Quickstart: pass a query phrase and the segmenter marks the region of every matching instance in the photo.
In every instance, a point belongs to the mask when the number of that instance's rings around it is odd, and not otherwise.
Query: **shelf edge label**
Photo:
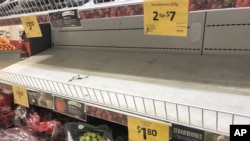
[[[23,26],[26,33],[26,35],[28,38],[41,37],[42,37],[42,34],[39,23],[38,22],[37,18],[34,14],[33,16],[29,16],[21,17],[21,21]]]
[[[189,1],[187,0],[144,0],[144,32],[145,34],[158,35],[179,36],[186,37],[187,35],[188,15],[188,5]]]
[[[27,89],[23,87],[12,85],[13,94],[14,98],[14,103],[18,104],[22,106],[30,108],[29,107],[29,103]]]
[[[167,141],[169,140],[169,126],[167,123],[155,121],[148,120],[131,117],[128,117],[128,123],[129,137],[129,141]]]

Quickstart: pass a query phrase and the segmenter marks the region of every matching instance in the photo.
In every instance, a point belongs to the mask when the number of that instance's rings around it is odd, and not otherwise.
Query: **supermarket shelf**
[[[82,26],[75,28],[55,28],[52,32],[52,37],[53,42],[56,47],[67,48],[71,48],[72,46],[80,48],[89,47],[97,47],[105,49],[112,48],[122,49],[126,50],[135,49],[139,51],[141,50],[156,51],[156,50],[166,52],[176,53],[201,54],[202,48],[203,38],[202,38],[204,30],[203,27],[205,23],[205,12],[189,13],[188,27],[189,25],[187,37],[161,36],[144,34],[144,29],[143,16],[141,15],[112,18],[89,20],[82,20]]]
[[[250,8],[242,9],[206,11],[189,13],[188,27],[188,37],[180,38],[165,36],[157,36],[143,35],[143,16],[124,17],[81,21],[83,26],[78,28],[70,29],[54,29],[52,32],[54,48],[7,67],[0,71],[0,81],[36,90],[52,93],[58,96],[119,112],[135,116],[143,116],[147,118],[182,124],[197,128],[229,135],[229,124],[250,124],[249,86],[250,82],[249,69],[249,40],[241,37],[249,37],[249,19],[241,17],[248,16]],[[38,4],[26,5],[24,9],[14,10],[10,6],[0,5],[0,19],[10,18],[51,12],[76,8],[80,10],[143,2],[133,0],[129,1],[116,1],[105,4],[98,4],[88,3],[82,6],[70,7],[60,7],[64,3],[60,3],[54,8],[50,8],[51,2],[37,8]],[[248,54],[245,56],[225,56],[221,54],[231,54]],[[168,54],[176,51],[180,54]],[[219,53],[220,56],[210,55]],[[230,26],[221,26],[228,23]],[[239,25],[241,26],[232,26],[230,24]],[[237,20],[231,17],[239,18]],[[232,34],[228,34],[229,30]]]
[[[139,116],[143,116],[168,122],[188,125],[192,127],[199,128],[229,135],[229,124],[249,124],[250,120],[249,105],[250,107],[249,86],[248,63],[249,57],[229,56],[209,56],[168,54],[164,52],[157,52],[127,51],[116,49],[96,49],[91,48],[79,49],[73,47],[69,49],[59,48],[53,48],[15,64],[1,70],[0,77],[1,80],[9,83],[43,91],[55,94],[55,95],[82,102]],[[83,79],[74,79],[70,81],[73,77],[77,78],[78,74]]]
[[[250,36],[250,19],[246,18],[241,18],[245,16],[250,12],[250,8],[242,8],[240,9],[230,9],[211,11],[207,11],[206,18],[205,31],[204,35],[203,54],[219,54],[219,55],[223,54],[236,55],[234,54],[241,55],[249,55],[250,51],[249,44],[250,44],[250,40],[244,38]]]

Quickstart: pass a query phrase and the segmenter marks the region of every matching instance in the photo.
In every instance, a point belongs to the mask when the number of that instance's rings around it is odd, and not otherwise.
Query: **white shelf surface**
[[[250,91],[249,86],[250,80],[249,71],[250,57],[246,56],[205,56],[181,54],[169,54],[165,52],[154,52],[133,50],[127,51],[116,49],[96,49],[89,48],[79,49],[72,47],[72,49],[60,48],[55,47],[39,54],[5,68],[0,71],[0,79],[22,85],[22,82],[27,82],[25,85],[30,87],[52,92],[56,95],[60,95],[77,99],[95,102],[101,105],[114,106],[117,110],[121,109],[136,113],[140,113],[168,121],[174,121],[189,125],[224,133],[229,135],[229,125],[233,120],[234,124],[240,123],[245,124],[250,124]],[[25,80],[15,79],[8,75],[3,74],[4,72],[41,79],[38,83],[29,83],[37,80]],[[72,77],[78,75],[82,77],[89,76],[80,80],[69,81]],[[58,82],[58,87],[51,87],[47,86],[53,81]],[[87,91],[81,91],[82,95],[78,94],[78,86],[82,86]],[[232,117],[232,113],[246,116],[237,116]],[[77,86],[74,93],[72,93],[73,86]],[[59,86],[62,89],[60,94]],[[47,84],[39,82],[48,82]],[[176,109],[178,106],[178,115]],[[70,86],[65,88],[66,85]]]
[[[0,69],[2,69],[8,66],[16,63],[20,61],[20,53],[17,51],[0,51]]]

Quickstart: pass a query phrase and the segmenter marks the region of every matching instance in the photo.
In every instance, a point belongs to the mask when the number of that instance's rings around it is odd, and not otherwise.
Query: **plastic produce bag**
[[[40,117],[37,112],[32,112],[34,113],[29,113],[26,119],[27,126],[32,128],[39,124],[40,122]]]
[[[4,86],[7,89],[2,89],[0,88],[0,128],[6,128],[10,127],[14,124],[14,120],[15,114],[13,110],[13,95],[12,95],[10,90],[8,90],[7,85],[4,85]],[[0,87],[3,87],[3,86],[2,84]]]
[[[15,113],[14,126],[20,127],[21,126],[26,126],[27,125],[26,120],[27,122],[27,109],[26,108],[22,106],[18,106],[17,108],[16,106]]]
[[[24,128],[8,128],[10,129],[3,130],[0,134],[0,140],[3,141],[39,141],[39,139],[35,136],[32,134],[33,133],[29,131]]]
[[[5,93],[3,93],[0,89],[0,113],[3,114],[7,114],[13,110],[13,95]]]
[[[39,136],[41,138],[47,138],[54,139],[60,137],[64,132],[63,133],[64,129],[63,126],[60,121],[54,120],[49,120],[51,121],[47,121],[41,122],[38,124],[32,127],[33,130],[35,134]]]
[[[0,114],[0,128],[8,128],[12,126],[13,126],[14,122],[15,114],[13,110],[12,112],[10,112],[7,114]]]
[[[84,123],[78,122],[74,123],[69,123],[65,124],[65,129],[66,141],[114,141],[113,138],[112,134],[112,130],[106,125],[102,125],[96,126]]]

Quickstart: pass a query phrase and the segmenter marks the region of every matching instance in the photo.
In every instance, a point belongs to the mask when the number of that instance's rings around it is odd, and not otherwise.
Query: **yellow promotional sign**
[[[13,85],[12,87],[14,98],[14,103],[18,104],[22,106],[29,107],[29,103],[27,89],[22,87],[16,86]]]
[[[37,17],[34,15],[32,16],[21,17],[21,21],[23,26],[26,33],[27,38],[39,37],[43,37],[42,36],[41,30],[39,24],[37,20]]]
[[[147,34],[159,35],[178,36],[183,36],[183,37],[187,36],[188,15],[188,5],[189,1],[187,0],[144,0],[144,33]]]
[[[129,141],[169,141],[169,125],[165,123],[161,122],[151,121],[148,120],[131,117],[128,117],[128,123],[129,137]]]

